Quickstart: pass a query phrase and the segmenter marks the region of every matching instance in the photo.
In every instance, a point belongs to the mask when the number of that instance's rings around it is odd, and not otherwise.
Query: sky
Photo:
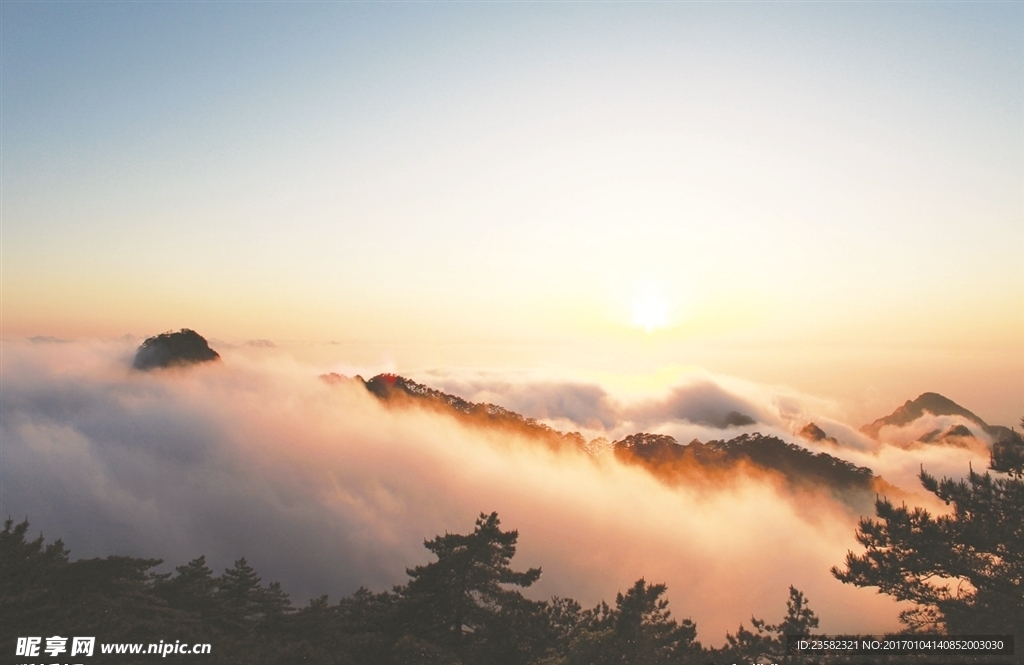
[[[450,366],[554,366],[627,375],[693,366],[833,396],[862,416],[934,389],[999,423],[1017,422],[1024,403],[1024,8],[1013,2],[885,3],[10,2],[2,3],[2,336],[142,337],[187,326],[216,339],[348,345],[328,360],[376,360],[410,368]]]

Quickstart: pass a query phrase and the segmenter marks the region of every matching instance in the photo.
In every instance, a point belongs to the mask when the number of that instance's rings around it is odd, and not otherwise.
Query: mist
[[[164,558],[166,570],[203,554],[217,572],[244,555],[266,581],[280,581],[296,602],[328,592],[334,601],[362,586],[378,591],[406,581],[405,569],[430,560],[422,541],[445,532],[469,532],[478,513],[498,511],[504,527],[520,530],[516,569],[541,566],[543,577],[529,592],[532,597],[571,596],[588,605],[613,598],[638,578],[667,583],[674,616],[695,620],[703,643],[717,645],[751,615],[777,621],[784,613],[788,584],[804,590],[827,632],[879,632],[897,628],[898,604],[869,590],[842,585],[827,572],[853,548],[856,517],[826,492],[792,492],[770,475],[739,470],[728,482],[670,486],[640,468],[618,462],[614,456],[552,450],[514,433],[468,426],[436,410],[388,407],[356,382],[328,383],[317,378],[326,368],[294,361],[283,354],[254,355],[232,348],[222,350],[223,362],[147,373],[129,370],[135,342],[58,342],[4,341],[1,407],[0,511],[18,521],[25,517],[49,539],[61,537],[76,559],[117,554]],[[792,431],[825,402],[787,390],[703,379],[632,401],[588,381],[546,381],[544,391],[517,377],[491,377],[487,380],[448,377],[434,386],[603,436],[641,430],[669,432],[680,440],[726,438],[743,431],[759,431],[796,441]],[[923,451],[873,442],[824,413],[816,419],[837,442],[800,443],[870,467],[912,491],[919,463],[941,475],[948,469],[961,476],[979,451],[938,445]],[[721,418],[733,411],[749,417],[750,423],[730,426]]]
[[[670,386],[640,391],[570,379],[564,375],[445,370],[413,374],[421,381],[473,401],[497,403],[563,431],[580,431],[588,438],[602,437],[612,441],[640,431],[671,435],[680,443],[729,439],[743,433],[758,432],[795,443],[816,453],[826,453],[869,468],[900,490],[899,498],[913,496],[929,508],[940,509],[933,496],[921,490],[918,476],[921,468],[938,477],[966,478],[970,464],[977,470],[987,467],[992,436],[962,416],[938,416],[928,413],[904,426],[884,426],[875,440],[859,430],[860,423],[849,423],[844,407],[830,399],[799,392],[783,385],[765,385],[701,370],[681,375]],[[975,438],[951,445],[940,442],[923,443],[919,440],[929,432],[949,430],[958,425],[966,426]],[[813,421],[832,440],[814,441],[800,436],[801,429]],[[753,422],[729,422],[730,414],[739,414]]]

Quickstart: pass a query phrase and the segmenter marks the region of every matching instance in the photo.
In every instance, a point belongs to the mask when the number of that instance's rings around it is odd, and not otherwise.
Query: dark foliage
[[[6,522],[0,538],[0,663],[12,663],[16,637],[32,635],[98,636],[99,641],[149,643],[158,639],[213,644],[212,654],[200,656],[170,656],[171,660],[211,663],[310,663],[335,665],[695,665],[762,662],[805,662],[785,655],[785,636],[813,634],[819,623],[802,592],[790,586],[786,617],[774,625],[753,617],[751,631],[742,625],[722,649],[704,649],[696,638],[696,626],[689,620],[677,621],[668,609],[665,585],[639,580],[610,606],[602,602],[588,610],[569,597],[540,602],[525,599],[515,588],[529,586],[540,577],[540,569],[512,570],[518,532],[501,530],[497,514],[481,514],[471,534],[446,534],[424,542],[437,561],[407,570],[411,581],[389,592],[358,591],[333,606],[325,595],[296,610],[277,584],[265,585],[243,557],[217,577],[201,556],[169,574],[151,573],[159,560],[116,557],[71,562],[60,540],[46,546],[42,537],[27,541],[28,523]],[[973,474],[967,484],[921,476],[925,486],[955,507],[953,517],[932,519],[926,513],[888,506],[882,509],[886,522],[862,524],[861,537],[874,543],[864,557],[847,559],[850,570],[836,575],[883,585],[898,597],[918,603],[919,609],[905,616],[917,627],[964,633],[1010,633],[1021,630],[1021,563],[1020,482]],[[958,595],[932,586],[930,575],[967,581]],[[903,568],[893,575],[877,570],[876,562],[902,561]],[[102,663],[138,663],[139,657],[104,655]],[[886,553],[877,548],[882,541],[891,543]],[[902,658],[890,662],[919,662]]]
[[[614,609],[603,603],[586,611],[573,599],[555,598],[546,603],[525,599],[518,590],[538,580],[541,569],[515,570],[510,566],[516,550],[517,531],[502,531],[497,514],[481,514],[471,534],[444,534],[424,543],[437,560],[408,570],[410,582],[389,592],[375,593],[362,588],[333,606],[325,595],[296,610],[277,584],[266,585],[243,557],[217,577],[200,556],[166,575],[152,572],[161,561],[118,556],[72,562],[61,541],[27,540],[28,523],[5,522],[0,541],[0,663],[14,663],[17,637],[95,637],[101,662],[122,663],[139,662],[140,656],[100,654],[101,643],[135,643],[147,646],[158,641],[211,644],[211,654],[167,656],[172,660],[208,663],[311,663],[332,665],[549,665],[578,663],[640,665],[696,663],[703,653],[693,623],[671,619],[663,585],[648,585],[643,579],[617,598]]]
[[[418,404],[433,407],[455,416],[468,424],[502,427],[532,437],[554,448],[569,447],[583,449],[586,442],[578,432],[563,433],[548,426],[497,405],[486,403],[474,403],[394,374],[379,374],[365,382],[366,389],[385,402],[401,404],[404,400],[411,400]]]
[[[882,498],[875,503],[878,520],[861,519],[856,538],[867,550],[859,556],[848,552],[845,570],[831,569],[837,579],[860,586],[876,586],[881,592],[916,604],[916,608],[903,612],[901,618],[910,630],[935,630],[964,634],[1024,634],[1024,479],[1018,474],[1000,478],[971,471],[966,481],[937,480],[922,470],[920,477],[923,486],[953,508],[949,515],[933,517],[926,509],[899,507]]]
[[[790,585],[786,617],[778,624],[769,624],[763,620],[752,617],[751,621],[756,633],[748,630],[741,624],[736,635],[726,634],[727,644],[722,650],[718,651],[719,660],[727,662],[759,662],[765,658],[774,662],[784,659],[786,655],[786,635],[810,635],[819,626],[819,619],[809,607],[807,601],[802,592]]]
[[[160,560],[115,556],[71,562],[60,540],[44,547],[42,535],[31,542],[25,539],[29,524],[27,520],[15,526],[8,518],[0,535],[0,651],[5,661],[15,655],[15,642],[18,637],[36,635],[39,628],[44,626],[48,636],[80,636],[103,635],[108,641],[127,642],[143,641],[186,618],[154,594],[151,569],[160,564]],[[129,662],[123,657],[111,656],[109,662]]]
[[[705,443],[696,440],[687,445],[679,445],[672,436],[646,433],[637,433],[613,444],[617,456],[622,460],[639,462],[654,471],[671,476],[675,464],[682,468],[690,464],[713,469],[729,469],[745,461],[780,473],[791,483],[797,485],[815,484],[835,490],[873,490],[874,475],[871,469],[859,466],[825,453],[814,453],[800,446],[788,443],[778,438],[759,434],[744,434],[727,441],[712,441]]]
[[[990,462],[990,466],[993,470],[1009,474],[1019,479],[1024,475],[1024,437],[1013,429],[993,445]],[[1020,426],[1024,427],[1024,418],[1022,418]]]
[[[11,636],[25,635],[57,609],[58,600],[55,588],[57,579],[68,566],[68,553],[60,539],[46,546],[42,535],[31,541],[25,540],[29,524],[27,520],[15,526],[8,518],[0,535],[0,618],[0,633],[4,637],[0,642],[0,653],[13,653],[13,647],[8,649]]]
[[[218,353],[210,348],[206,339],[191,329],[183,329],[177,332],[168,332],[146,339],[137,351],[133,363],[133,368],[141,370],[187,365],[218,360],[220,357]]]
[[[407,585],[396,590],[401,598],[401,613],[404,631],[424,641],[431,642],[467,662],[524,663],[542,649],[546,638],[541,605],[527,600],[517,591],[504,588],[508,586],[528,587],[540,577],[542,570],[535,568],[522,572],[513,571],[509,563],[516,552],[517,531],[501,531],[497,513],[478,517],[473,534],[446,534],[425,542],[425,547],[438,558],[436,562],[406,570],[411,579]]]

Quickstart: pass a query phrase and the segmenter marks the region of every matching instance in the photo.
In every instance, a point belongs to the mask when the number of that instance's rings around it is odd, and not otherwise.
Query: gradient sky
[[[329,361],[394,362],[398,369],[439,365],[562,366],[595,372],[646,373],[694,366],[834,397],[876,416],[928,389],[942,392],[993,422],[1012,424],[1024,413],[1024,5],[1018,2],[902,3],[662,3],[2,2],[2,236],[2,336],[145,336],[187,326],[215,339],[340,344]]]

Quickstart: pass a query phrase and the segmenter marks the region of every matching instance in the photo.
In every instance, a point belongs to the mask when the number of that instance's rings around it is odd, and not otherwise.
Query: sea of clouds
[[[505,527],[520,530],[516,568],[543,567],[543,577],[529,592],[532,597],[571,596],[588,605],[613,598],[638,578],[667,583],[674,616],[693,618],[704,644],[717,644],[753,615],[776,622],[784,613],[788,585],[804,590],[827,632],[876,632],[896,628],[899,605],[874,591],[842,585],[828,573],[853,548],[857,517],[825,491],[792,493],[770,474],[742,473],[728,482],[670,486],[608,454],[552,450],[512,433],[473,427],[433,410],[388,407],[356,382],[332,384],[317,378],[326,368],[299,362],[282,353],[248,354],[242,347],[222,349],[223,362],[143,373],[129,369],[137,341],[4,340],[0,400],[0,511],[17,521],[28,517],[34,532],[63,540],[75,559],[114,554],[164,558],[167,570],[202,554],[217,572],[244,555],[266,581],[279,581],[297,602],[328,592],[335,601],[361,586],[380,591],[406,581],[405,569],[431,560],[422,542],[444,532],[468,532],[479,512],[497,511]],[[874,469],[910,497],[927,501],[915,479],[921,465],[936,475],[963,476],[969,464],[982,469],[987,460],[977,448],[881,444],[837,419],[834,404],[787,390],[702,373],[659,392],[631,396],[589,381],[519,372],[421,372],[412,378],[471,400],[493,402],[561,428],[611,440],[638,431],[668,433],[680,441],[722,439],[754,430],[801,442],[794,433],[812,419],[838,441],[802,444]],[[751,424],[721,427],[733,412],[749,417]]]

